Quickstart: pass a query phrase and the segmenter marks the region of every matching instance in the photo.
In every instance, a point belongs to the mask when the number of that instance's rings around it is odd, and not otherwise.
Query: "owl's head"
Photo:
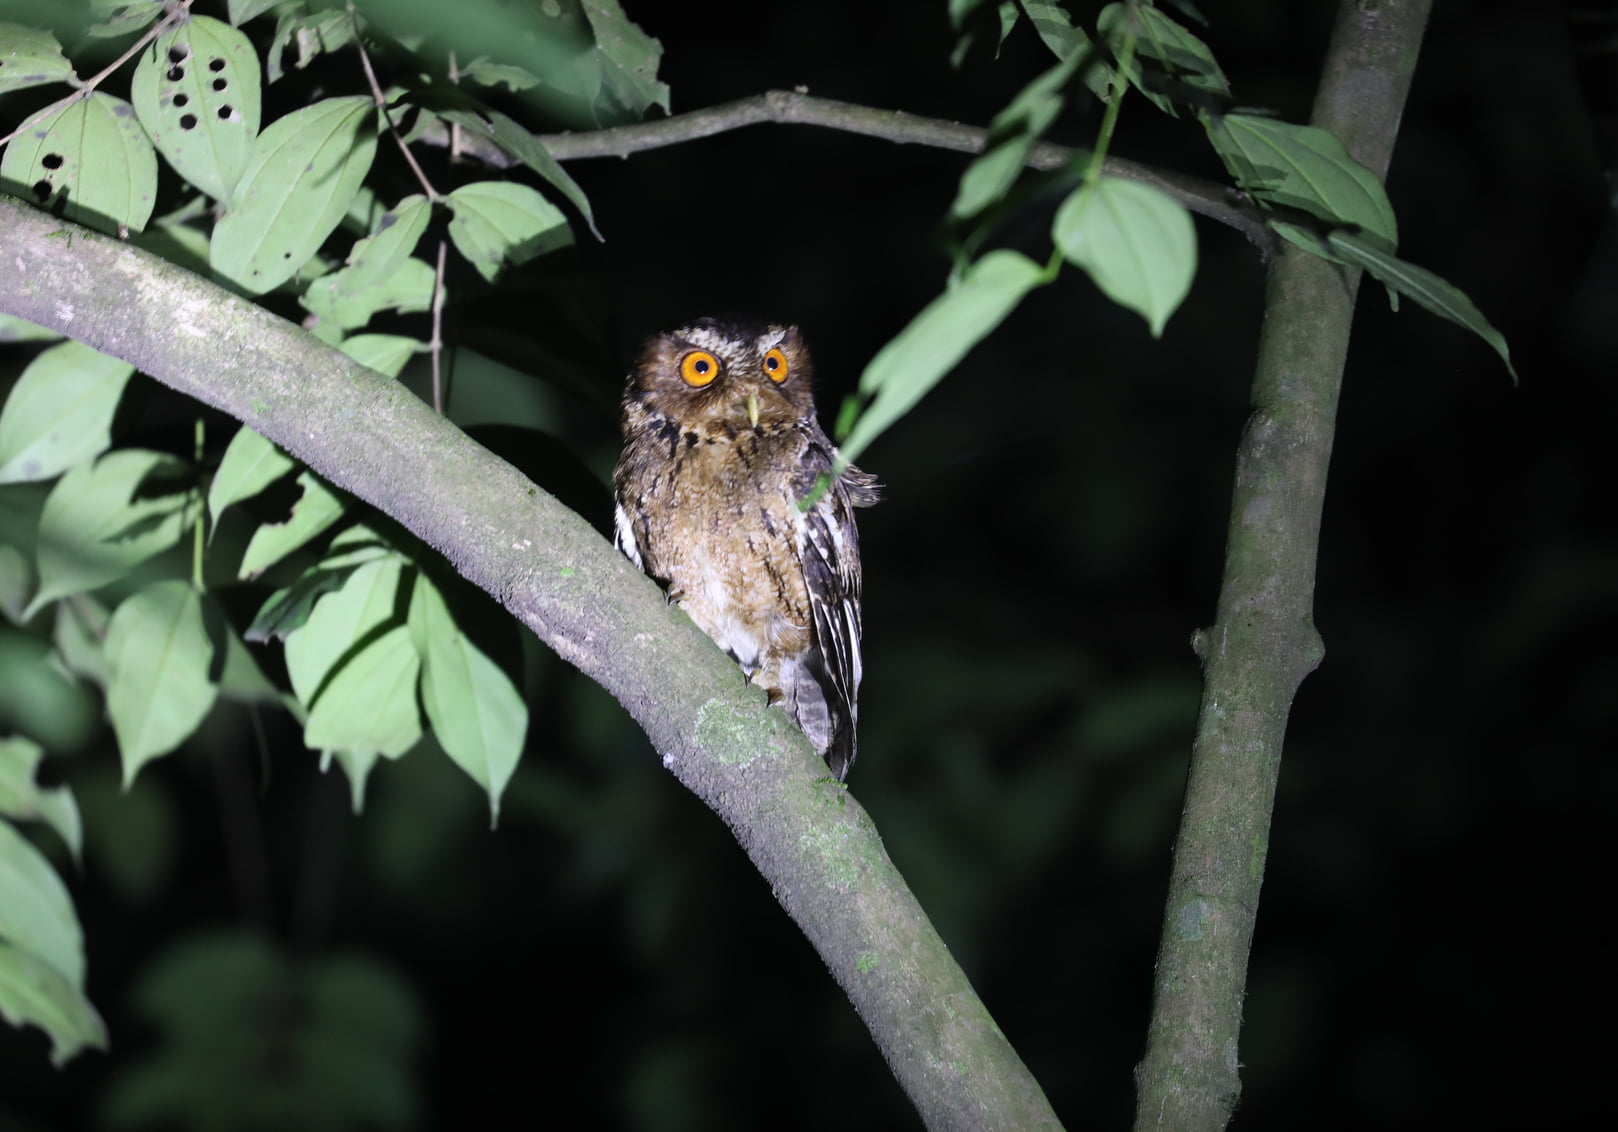
[[[629,378],[625,402],[704,435],[734,435],[756,427],[777,428],[814,418],[810,357],[797,327],[735,323],[705,318],[650,340]]]

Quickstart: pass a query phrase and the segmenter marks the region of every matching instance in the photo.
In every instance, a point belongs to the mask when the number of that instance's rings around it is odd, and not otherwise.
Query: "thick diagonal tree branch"
[[[1253,391],[1254,408],[1238,451],[1225,569],[1215,623],[1194,640],[1205,669],[1205,685],[1158,959],[1147,1051],[1137,1071],[1137,1129],[1214,1130],[1224,1128],[1239,1097],[1238,1042],[1246,975],[1287,718],[1297,687],[1321,660],[1322,646],[1311,617],[1322,508],[1358,275],[1289,246],[1271,267]],[[1388,166],[1431,0],[1342,0],[1311,122],[1338,135],[1354,158],[1382,176]]]
[[[69,335],[231,415],[279,444],[326,478],[387,513],[443,553],[463,575],[486,590],[563,657],[610,691],[642,726],[667,768],[724,820],[850,998],[899,1081],[931,1129],[1056,1128],[1056,1119],[1043,1093],[999,1030],[892,864],[866,812],[827,772],[802,735],[685,616],[584,521],[390,380],[357,364],[282,319],[158,257],[0,196],[0,309]]]

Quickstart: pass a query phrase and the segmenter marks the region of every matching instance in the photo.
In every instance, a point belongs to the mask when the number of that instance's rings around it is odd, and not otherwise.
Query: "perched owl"
[[[877,502],[875,478],[849,465],[806,511],[799,505],[837,462],[837,453],[815,418],[808,352],[796,327],[744,325],[704,319],[651,340],[628,378],[623,403],[624,449],[614,472],[616,544],[738,662],[749,679],[784,707],[842,781],[855,759],[856,696],[861,677],[861,567],[853,508]]]

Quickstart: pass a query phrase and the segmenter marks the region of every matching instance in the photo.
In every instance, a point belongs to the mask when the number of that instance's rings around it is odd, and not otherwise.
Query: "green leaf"
[[[345,339],[339,346],[341,352],[358,362],[391,377],[398,377],[405,366],[416,353],[420,344],[417,340],[402,336],[382,334],[361,334]]]
[[[253,295],[266,292],[295,277],[341,221],[371,165],[376,146],[375,109],[369,97],[330,98],[295,111],[271,123],[259,137],[247,166],[233,193],[228,210],[213,229],[210,266],[220,276]]]
[[[212,633],[205,623],[204,596],[184,580],[159,581],[128,598],[116,608],[109,623],[105,646],[109,675],[107,705],[120,748],[126,789],[146,762],[172,751],[196,729],[217,699],[219,671],[215,666],[215,638],[221,636],[217,613]]]
[[[404,626],[404,611],[399,608],[403,561],[392,553],[384,558],[366,562],[353,571],[336,591],[325,594],[316,601],[304,624],[287,633],[284,652],[288,673],[295,694],[304,708],[312,708],[331,675],[363,639],[376,637],[391,626]]]
[[[421,260],[412,258],[403,261],[388,277],[356,289],[342,271],[313,280],[300,300],[301,304],[320,320],[346,330],[364,326],[377,312],[390,311],[405,313],[425,311],[431,308],[436,281],[434,268]]]
[[[1176,81],[1226,100],[1231,97],[1228,81],[1208,47],[1203,41],[1159,9],[1113,2],[1104,8],[1098,18],[1098,31],[1115,57],[1121,56],[1125,39],[1132,29],[1135,35],[1134,57],[1127,76],[1131,83],[1166,113],[1177,115],[1176,103],[1161,87],[1153,84],[1141,64],[1142,60],[1152,60]]]
[[[70,469],[49,493],[40,517],[37,562],[40,588],[26,614],[30,617],[49,602],[66,595],[94,589],[125,575],[135,565],[176,544],[192,525],[200,503],[188,465],[167,454],[137,449],[122,449]]]
[[[467,109],[447,108],[437,111],[440,117],[487,138],[515,157],[565,196],[579,211],[598,240],[602,238],[594,220],[592,209],[587,197],[577,183],[549,153],[536,136],[507,115],[485,108],[475,111]]]
[[[1021,172],[1031,149],[1056,118],[1065,102],[1063,92],[1083,56],[1074,53],[1029,83],[993,120],[984,152],[974,159],[963,173],[950,214],[955,220],[974,216],[1004,196]]]
[[[0,344],[5,344],[32,341],[55,341],[65,337],[58,332],[17,317],[13,315],[0,313]]]
[[[225,453],[209,487],[207,504],[211,520],[217,525],[220,514],[230,505],[255,496],[299,466],[270,441],[244,425],[239,427]]]
[[[491,826],[498,823],[500,797],[520,758],[528,719],[524,698],[507,674],[461,632],[438,590],[424,574],[418,574],[413,591],[408,623],[415,649],[422,659],[421,698],[435,735],[449,757],[487,791],[490,800]]]
[[[134,367],[77,342],[67,341],[44,350],[29,364],[13,388],[0,415],[0,484],[48,479],[103,452],[109,446],[111,421]]]
[[[14,23],[0,22],[0,94],[47,84],[70,81],[76,76],[72,65],[62,54],[59,43],[50,32]]]
[[[1056,213],[1052,236],[1068,260],[1083,268],[1110,299],[1144,316],[1156,338],[1188,292],[1196,268],[1196,241],[1193,223],[1186,209],[1162,191],[1138,182],[1104,176],[1094,186],[1082,187],[1069,196]]]
[[[228,0],[227,9],[231,25],[238,27],[281,4],[285,0]]]
[[[1373,172],[1353,160],[1335,137],[1327,131],[1254,115],[1228,114],[1207,120],[1209,137],[1237,184],[1262,204],[1300,210],[1328,224],[1356,226],[1390,253],[1396,249],[1398,240],[1396,217],[1382,184]]]
[[[303,5],[286,5],[279,18],[267,56],[267,73],[269,82],[276,82],[284,73],[282,58],[289,44],[296,47],[295,69],[304,69],[320,55],[337,51],[355,39],[355,23],[340,6],[305,13]]]
[[[368,643],[337,669],[310,709],[304,732],[305,745],[315,749],[351,748],[375,751],[382,755],[396,758],[408,752],[421,738],[422,730],[416,695],[421,663],[405,626],[396,626]]]
[[[87,29],[89,36],[101,38],[116,38],[142,30],[158,20],[163,14],[163,0],[134,0],[127,2],[120,0],[91,0],[90,7],[92,13],[103,21]]]
[[[82,852],[82,826],[78,809],[71,790],[67,786],[41,787],[35,780],[38,765],[44,754],[41,746],[25,737],[0,738],[0,814],[22,820],[43,820],[55,830],[69,849],[76,863],[80,861]]]
[[[27,557],[21,549],[0,542],[0,611],[7,619],[20,626],[24,623],[24,612],[32,595],[33,583],[32,571]]]
[[[302,488],[302,496],[293,506],[290,518],[286,522],[265,524],[255,531],[244,554],[237,576],[245,580],[253,578],[320,534],[341,518],[344,512],[344,498],[322,482],[313,472],[305,471],[298,476],[297,484]]]
[[[57,657],[68,673],[92,682],[104,688],[109,679],[102,646],[110,613],[102,603],[87,595],[82,594],[57,604],[52,643]]]
[[[489,281],[493,283],[505,261],[521,264],[572,242],[572,233],[562,212],[530,186],[507,182],[473,182],[450,193],[445,199],[455,217],[449,225],[449,234],[457,249]]]
[[[131,96],[137,115],[157,148],[180,176],[215,200],[226,200],[247,166],[260,125],[262,79],[256,50],[245,35],[225,23],[195,14],[167,32],[142,52],[131,82]]]
[[[51,1063],[59,1068],[85,1048],[106,1049],[107,1035],[104,1023],[77,985],[33,952],[0,938],[0,1014],[13,1026],[38,1025],[52,1041]]]
[[[0,821],[0,938],[38,957],[76,988],[83,987],[85,967],[82,936],[67,889],[46,858],[8,822]]]
[[[1028,292],[1044,281],[1042,268],[1018,252],[1003,249],[990,252],[967,269],[956,284],[919,313],[904,330],[878,352],[861,376],[860,392],[875,399],[859,420],[841,450],[844,463],[853,461],[871,441],[905,413],[1008,315]]]
[[[602,93],[610,97],[609,116],[616,117],[614,103],[639,119],[653,105],[660,106],[666,114],[669,109],[669,87],[655,78],[663,51],[660,41],[647,35],[627,17],[617,0],[582,0],[581,6],[594,34],[596,45],[594,55],[600,70]]]
[[[505,85],[511,92],[516,93],[538,86],[541,82],[540,78],[525,68],[499,62],[481,56],[458,68],[458,75],[460,79],[486,86]]]
[[[1430,311],[1475,333],[1490,345],[1503,361],[1514,382],[1519,380],[1510,359],[1509,348],[1504,338],[1482,314],[1465,293],[1434,273],[1392,256],[1369,240],[1347,232],[1333,231],[1327,235],[1328,246],[1344,261],[1364,269],[1393,292],[1408,296]]]
[[[265,642],[277,636],[284,637],[306,623],[316,601],[326,594],[341,589],[353,572],[365,563],[396,556],[394,551],[373,531],[363,525],[356,525],[335,536],[322,561],[305,572],[290,586],[276,591],[265,601],[245,635],[248,642]]]
[[[40,207],[59,212],[64,218],[117,236],[121,227],[142,230],[153,211],[157,187],[156,159],[152,146],[129,103],[99,90],[28,126],[11,141],[0,161],[0,187]]]

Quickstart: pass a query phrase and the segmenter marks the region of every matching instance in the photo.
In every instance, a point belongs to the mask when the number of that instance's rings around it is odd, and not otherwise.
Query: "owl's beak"
[[[757,427],[759,419],[758,397],[756,393],[749,393],[746,400],[746,407],[751,427]]]

